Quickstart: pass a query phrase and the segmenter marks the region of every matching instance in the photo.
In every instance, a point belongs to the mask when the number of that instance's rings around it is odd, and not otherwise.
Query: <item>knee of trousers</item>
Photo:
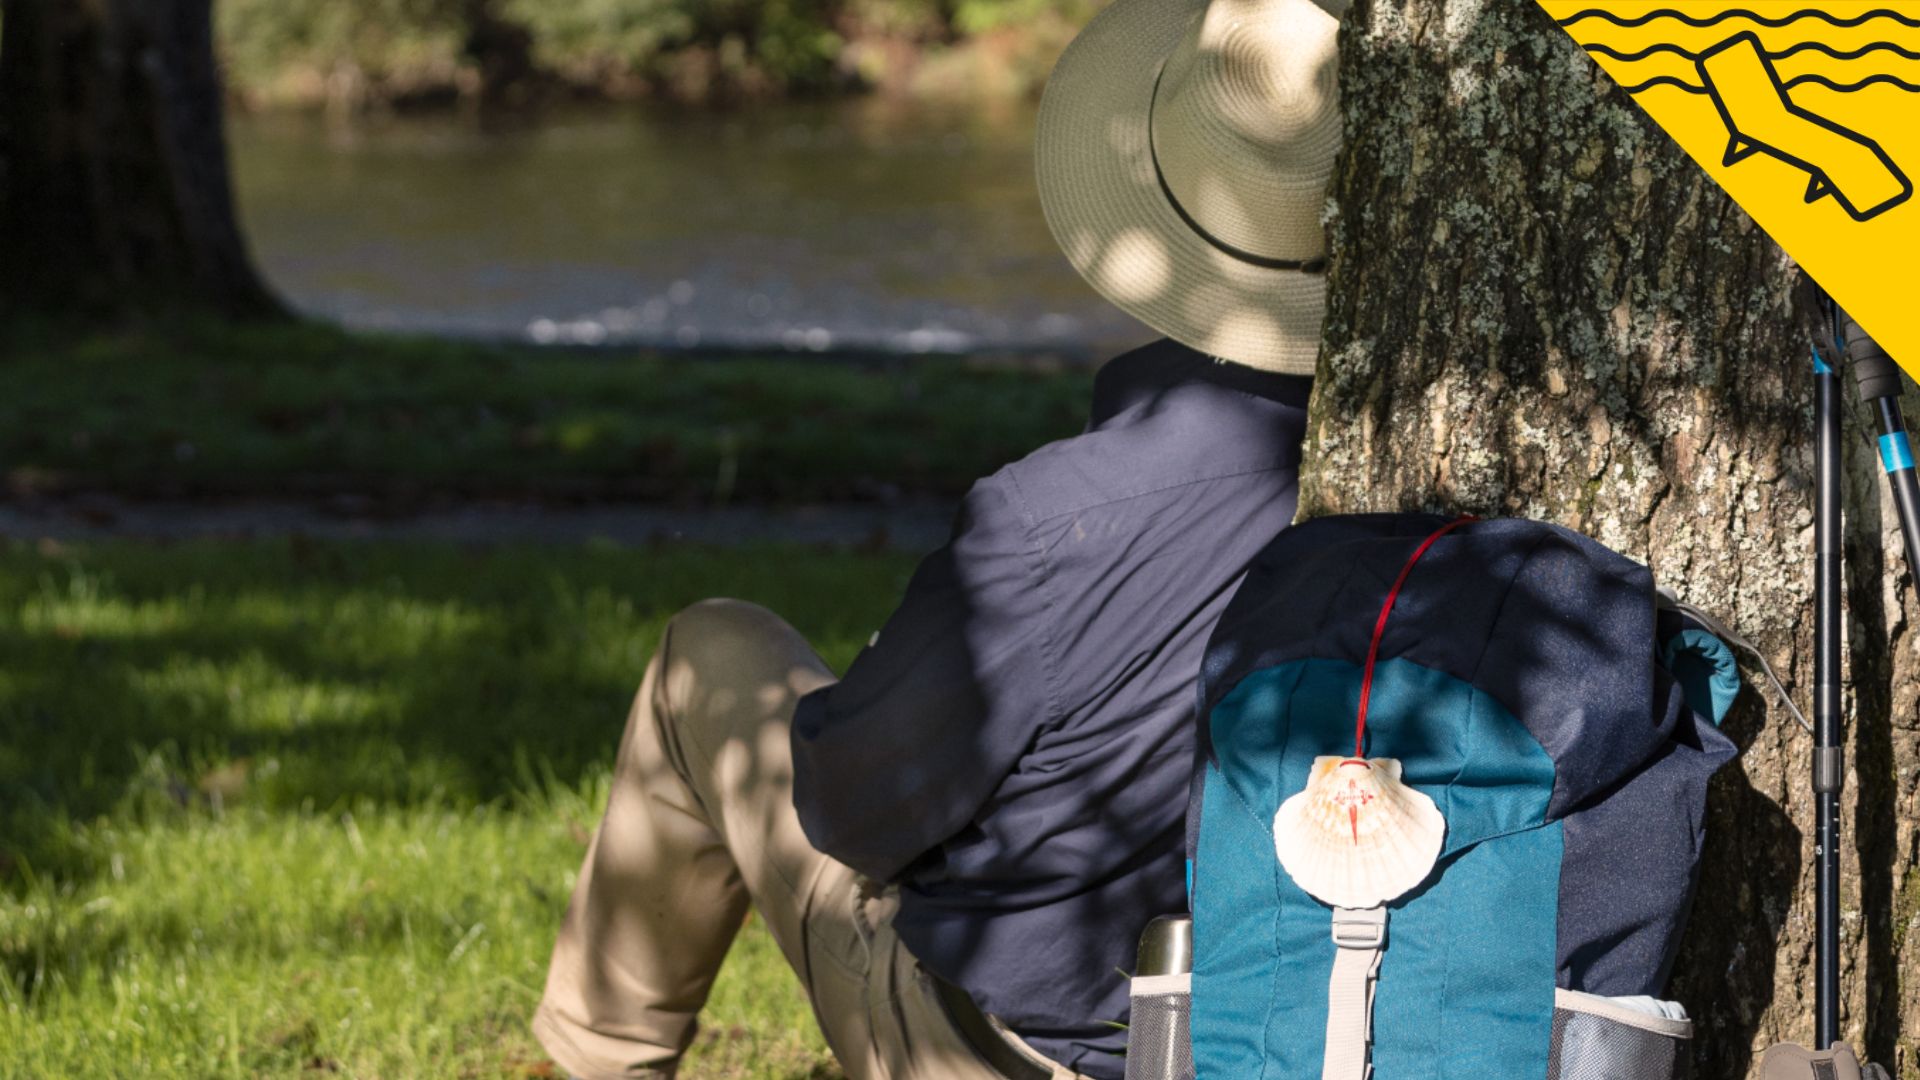
[[[802,692],[819,664],[806,640],[779,616],[758,604],[732,599],[708,599],[685,608],[669,620],[661,648],[661,683],[657,690],[670,715],[684,718],[704,712],[708,706],[767,701],[768,696]]]
[[[715,597],[694,602],[671,616],[668,623],[669,632],[678,636],[697,638],[733,636],[750,637],[769,634],[792,633],[791,629],[781,617],[765,607],[749,601],[722,597]]]

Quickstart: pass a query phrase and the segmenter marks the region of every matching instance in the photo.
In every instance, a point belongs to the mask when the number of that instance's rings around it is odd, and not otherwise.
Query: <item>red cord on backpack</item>
[[[1398,596],[1415,565],[1437,540],[1457,527],[1480,519],[1470,515],[1462,515],[1429,535],[1409,557],[1389,591],[1375,624],[1364,668],[1356,725],[1356,745],[1354,760],[1364,761],[1364,735],[1376,660],[1388,618]]]

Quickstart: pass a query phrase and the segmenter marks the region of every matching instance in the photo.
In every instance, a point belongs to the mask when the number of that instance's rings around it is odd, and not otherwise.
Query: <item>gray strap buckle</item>
[[[1383,948],[1386,939],[1387,909],[1383,906],[1366,909],[1335,908],[1332,920],[1331,937],[1336,946],[1344,949],[1377,950]]]

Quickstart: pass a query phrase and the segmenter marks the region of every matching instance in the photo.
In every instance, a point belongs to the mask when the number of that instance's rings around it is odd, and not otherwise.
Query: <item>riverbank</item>
[[[0,336],[0,459],[13,500],[95,494],[181,500],[271,497],[348,507],[358,513],[410,512],[480,499],[537,504],[634,503],[696,509],[741,505],[878,504],[958,498],[979,476],[1083,426],[1092,374],[950,358],[835,360],[812,356],[702,358],[618,350],[579,350],[356,334],[321,325],[242,326],[191,322],[111,332],[14,325]]]
[[[457,103],[522,106],[556,98],[657,99],[707,103],[863,91],[943,97],[1030,95],[1038,90],[1058,53],[1103,0],[753,0],[725,5],[682,0],[637,5],[598,0],[440,0],[396,5],[385,0],[224,0],[217,8],[219,45],[230,91],[239,103],[252,108],[324,106],[336,114]]]
[[[558,1075],[526,1029],[574,874],[607,798],[610,759],[632,691],[669,615],[706,595],[738,596],[780,611],[840,670],[895,604],[918,552],[938,541],[931,500],[1083,423],[1091,373],[948,357],[682,356],[359,335],[320,325],[242,326],[184,323],[108,332],[13,324],[0,334],[0,456],[13,497],[0,510],[0,540],[0,638],[12,659],[0,761],[0,1044],[52,1075],[160,1077],[455,1076],[517,1080]],[[839,1080],[798,984],[763,926],[751,919],[730,954],[682,1073],[686,1080]],[[804,502],[857,499],[822,518]],[[527,501],[480,510],[465,499]]]

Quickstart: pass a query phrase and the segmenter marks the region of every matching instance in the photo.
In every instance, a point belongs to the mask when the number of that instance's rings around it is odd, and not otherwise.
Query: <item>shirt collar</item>
[[[1311,377],[1280,374],[1214,358],[1173,340],[1164,338],[1116,357],[1100,368],[1095,378],[1092,423],[1097,424],[1146,399],[1182,383],[1204,382],[1291,407],[1305,410],[1312,383]]]

